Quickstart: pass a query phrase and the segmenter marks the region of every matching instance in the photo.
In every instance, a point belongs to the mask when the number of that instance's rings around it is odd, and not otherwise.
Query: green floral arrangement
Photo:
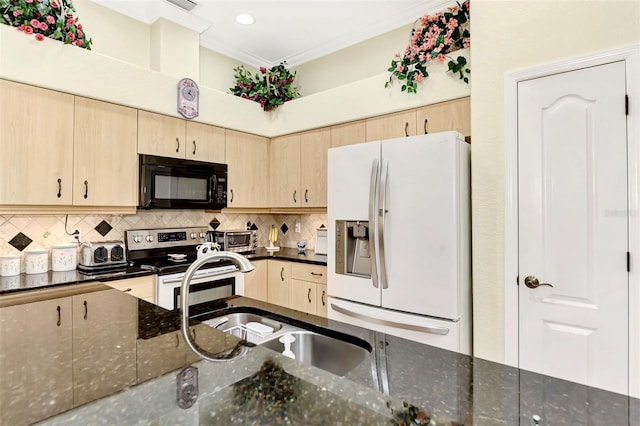
[[[448,71],[458,75],[461,80],[468,84],[470,71],[467,67],[467,61],[462,55],[452,59],[448,54],[457,50],[469,47],[470,43],[469,21],[470,17],[469,6],[469,0],[455,6],[451,7],[445,12],[441,12],[431,15],[426,14],[417,21],[418,25],[412,29],[409,46],[405,47],[404,55],[396,54],[388,70],[391,74],[389,81],[385,82],[385,87],[389,87],[394,78],[402,82],[401,91],[411,93],[417,93],[417,83],[428,77],[427,64],[433,61],[444,62],[448,61]]]
[[[0,23],[12,26],[29,35],[33,35],[39,41],[43,41],[47,37],[90,50],[92,42],[86,35],[82,26],[75,15],[76,11],[71,0],[0,0]]]
[[[294,82],[296,73],[291,73],[285,66],[286,62],[283,62],[267,70],[264,66],[259,68],[259,72],[254,75],[249,71],[245,69],[243,65],[234,68],[235,74],[236,85],[230,89],[231,93],[237,96],[254,101],[259,103],[264,111],[272,111],[286,102],[300,96],[297,87],[294,86]]]

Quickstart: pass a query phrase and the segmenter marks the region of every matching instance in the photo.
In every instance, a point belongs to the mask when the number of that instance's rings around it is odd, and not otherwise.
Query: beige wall
[[[333,53],[300,65],[293,69],[297,71],[296,80],[302,96],[309,95],[378,75],[389,67],[394,54],[401,53],[408,44],[412,26],[407,25],[400,28],[362,42]]]
[[[517,1],[473,0],[471,27],[472,38],[473,86],[471,101],[472,119],[472,193],[474,312],[474,354],[480,357],[500,362],[504,361],[504,282],[503,278],[504,198],[504,123],[503,76],[508,72],[602,50],[640,42],[640,1],[559,1]]]
[[[150,67],[150,26],[141,22],[127,17],[88,0],[75,0],[73,3],[78,15],[79,21],[83,26],[87,34],[93,40],[92,51],[146,68]]]
[[[235,84],[234,73],[233,69],[243,64],[246,69],[254,74],[257,72],[257,69],[242,63],[241,61],[222,55],[206,48],[200,47],[200,84],[207,87],[218,90],[222,92],[228,93],[230,88]]]

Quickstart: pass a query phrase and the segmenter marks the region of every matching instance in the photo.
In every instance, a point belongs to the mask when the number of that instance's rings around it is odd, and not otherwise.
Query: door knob
[[[548,283],[540,283],[537,277],[533,276],[527,276],[524,281],[526,286],[533,289],[537,288],[540,286],[548,286],[553,288],[553,285],[552,285]]]

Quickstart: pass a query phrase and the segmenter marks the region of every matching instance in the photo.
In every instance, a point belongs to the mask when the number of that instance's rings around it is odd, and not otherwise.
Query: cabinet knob
[[[229,202],[232,203],[234,198],[234,196],[233,189],[230,189],[230,194],[231,196]]]
[[[284,267],[282,267],[281,270],[281,281],[285,282],[284,281]]]
[[[179,152],[180,144],[179,139],[180,138],[176,137],[176,145],[177,143],[176,152],[177,153]]]
[[[408,128],[409,124],[407,121],[405,124],[405,136],[407,137],[409,136],[408,132]]]
[[[85,189],[84,198],[87,199],[88,197],[88,182],[86,179],[84,182]]]
[[[308,291],[308,302],[311,303],[311,288],[309,288]]]
[[[86,300],[83,302],[84,308],[84,320],[87,320],[88,318],[88,304]]]
[[[425,118],[424,123],[424,134],[428,134],[427,126],[428,120],[429,119]]]
[[[293,195],[293,199],[294,203],[297,203],[296,196],[297,190],[294,190]]]
[[[305,201],[305,203],[308,203],[308,189],[305,189],[304,197]]]
[[[58,186],[58,190],[57,197],[60,198],[61,198],[61,182],[62,182],[61,178],[58,178],[57,180]]]
[[[193,152],[192,152],[195,157],[197,147],[196,142],[195,140],[191,141],[193,142]]]
[[[58,317],[57,322],[57,326],[60,327],[61,325],[61,307],[59,306],[57,306],[57,313]]]
[[[322,292],[321,300],[322,302],[323,307],[324,306],[326,305],[326,301],[325,299],[326,293],[324,289]]]

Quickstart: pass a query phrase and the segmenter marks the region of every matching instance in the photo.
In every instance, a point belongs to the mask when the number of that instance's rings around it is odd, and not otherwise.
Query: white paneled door
[[[628,393],[628,268],[627,264],[628,236],[627,142],[625,104],[625,65],[622,61],[530,80],[518,83],[519,263],[519,364],[520,368],[620,393]]]

